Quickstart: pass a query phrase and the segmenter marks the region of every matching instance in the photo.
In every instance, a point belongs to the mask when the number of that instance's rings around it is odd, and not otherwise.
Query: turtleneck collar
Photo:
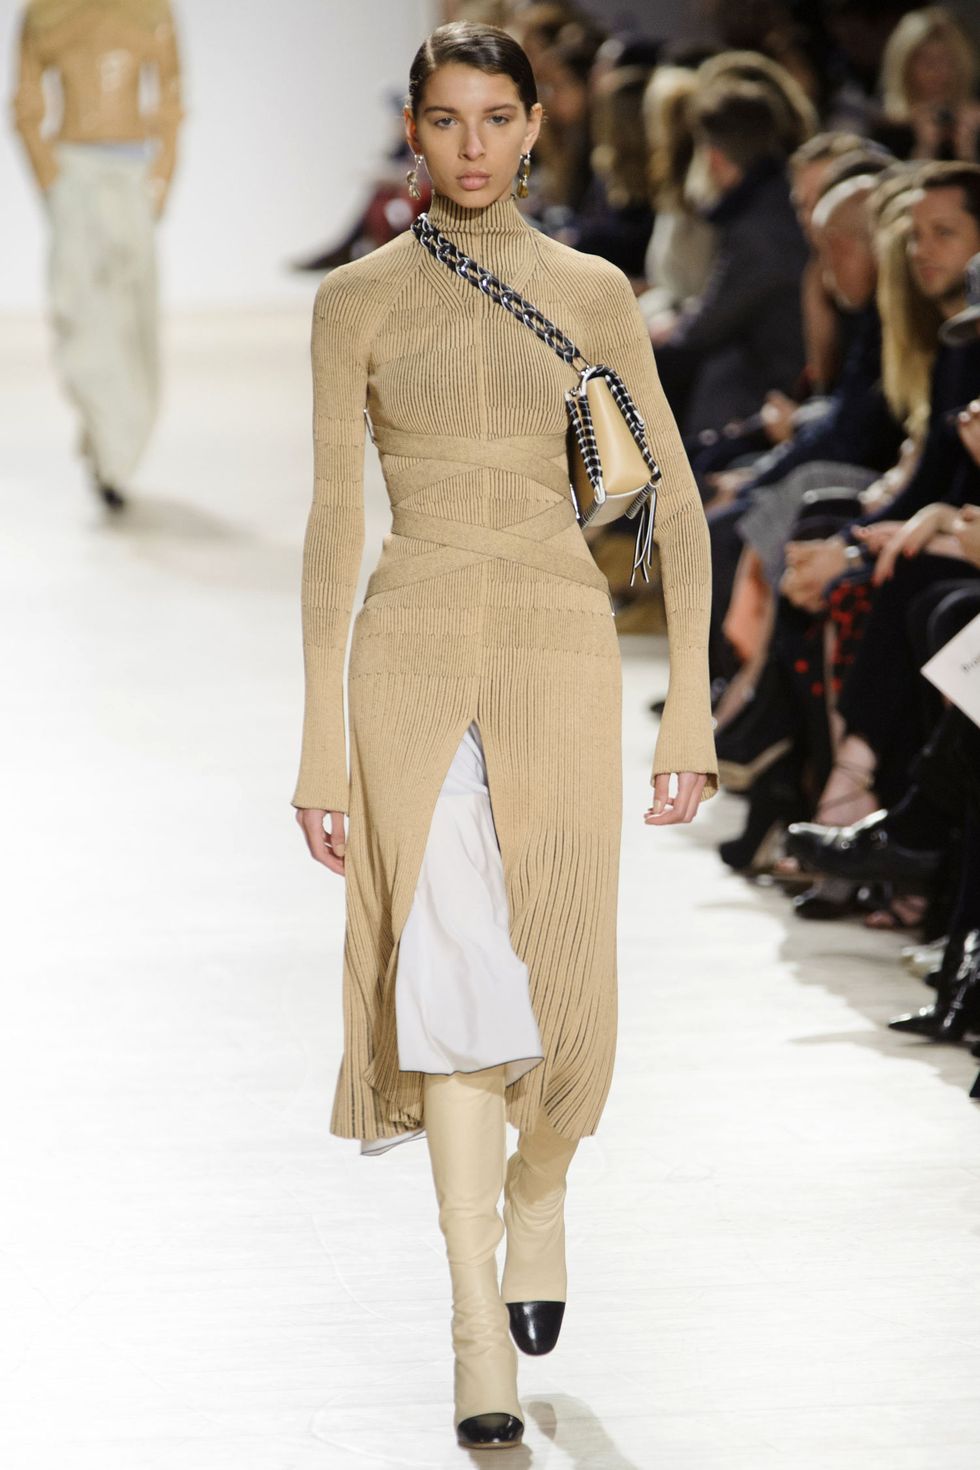
[[[485,206],[466,206],[434,190],[427,214],[431,224],[451,237],[463,234],[480,236],[495,235],[517,235],[529,232],[531,228],[518,208],[515,194],[507,194]]]

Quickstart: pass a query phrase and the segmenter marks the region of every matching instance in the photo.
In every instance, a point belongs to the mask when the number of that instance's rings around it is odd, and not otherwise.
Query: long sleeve
[[[617,271],[612,278],[607,315],[596,333],[600,359],[620,373],[646,424],[648,441],[662,473],[657,500],[655,525],[668,627],[670,671],[668,695],[655,750],[652,774],[686,771],[707,773],[706,797],[717,791],[717,762],[714,747],[708,666],[708,635],[711,600],[710,542],[704,511],[677,426],[661,386],[643,314],[626,276]]]
[[[303,546],[302,613],[306,693],[301,766],[292,802],[295,807],[347,812],[349,795],[344,708],[344,659],[364,541],[363,472],[369,334],[344,267],[338,267],[320,284],[314,307],[311,348],[313,377],[314,490]]]
[[[57,163],[53,147],[42,131],[46,111],[43,87],[44,64],[26,14],[20,32],[18,81],[13,103],[14,124],[22,140],[39,187],[45,191],[57,176]]]
[[[160,146],[149,176],[165,194],[175,167],[177,132],[183,116],[181,97],[180,69],[176,33],[172,21],[160,27],[156,34],[156,66],[158,90],[155,129]]]

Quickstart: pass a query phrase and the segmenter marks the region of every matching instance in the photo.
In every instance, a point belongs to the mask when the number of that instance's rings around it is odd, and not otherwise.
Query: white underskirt
[[[477,1071],[504,1063],[506,1084],[511,1084],[543,1059],[542,1041],[530,1001],[528,970],[512,948],[502,861],[494,827],[482,740],[475,721],[464,734],[437,798],[411,910],[401,935],[396,977],[395,1004],[400,1069],[442,1074]],[[395,1145],[424,1136],[424,1129],[361,1144],[361,1154],[381,1154]]]

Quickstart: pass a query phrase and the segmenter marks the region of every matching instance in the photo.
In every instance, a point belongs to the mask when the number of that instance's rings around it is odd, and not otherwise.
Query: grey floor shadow
[[[168,496],[135,495],[123,513],[105,519],[106,530],[132,550],[135,558],[187,580],[239,590],[258,589],[298,594],[301,565],[301,547],[270,541],[241,525],[193,503]]]
[[[567,1456],[569,1464],[577,1470],[651,1470],[651,1465],[641,1466],[620,1451],[599,1419],[584,1400],[571,1395],[559,1393],[526,1401],[525,1407],[528,1415],[542,1434]]]
[[[857,987],[850,978],[849,953],[822,945],[819,932],[805,932],[810,925],[787,914],[790,928],[780,944],[780,957],[801,984],[817,986],[843,1000],[853,1010],[864,1016],[875,1028],[870,1032],[823,1033],[795,1041],[794,1046],[816,1046],[842,1043],[862,1047],[894,1060],[925,1062],[943,1082],[957,1089],[969,1104],[968,1090],[980,1067],[980,1062],[970,1056],[968,1045],[940,1043],[891,1031],[886,1024],[891,1017],[932,1003],[936,992],[919,981],[913,981],[913,992],[910,1000],[907,986],[889,988],[889,981],[905,975],[899,959],[886,953],[872,957],[855,946],[854,960],[864,967],[880,958],[881,990],[876,992],[873,981]],[[838,932],[843,924],[857,928],[859,921],[849,920],[831,921]]]

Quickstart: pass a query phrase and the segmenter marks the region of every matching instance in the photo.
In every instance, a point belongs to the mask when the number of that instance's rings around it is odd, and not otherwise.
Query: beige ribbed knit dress
[[[329,1127],[338,1136],[364,1140],[392,1138],[422,1125],[422,1072],[399,1071],[395,1003],[399,938],[411,907],[436,798],[465,730],[475,720],[481,735],[505,879],[513,949],[526,966],[545,1059],[507,1088],[508,1120],[530,1128],[541,1105],[556,1129],[572,1139],[595,1132],[610,1085],[616,1040],[616,920],[621,817],[621,666],[608,588],[575,521],[566,472],[564,391],[577,375],[514,317],[432,257],[409,232],[326,277],[317,292],[313,328],[315,485],[304,550],[303,607],[306,701],[301,767],[293,805],[349,812],[343,992],[345,1043]],[[696,487],[658,380],[645,324],[628,281],[615,266],[552,241],[528,225],[511,196],[471,209],[435,193],[430,221],[554,320],[590,359],[615,367],[631,389],[663,473],[656,522],[669,629],[670,683],[651,770],[708,772],[707,795],[717,788],[706,669],[710,574],[707,528]],[[392,526],[354,622],[349,671],[350,779],[346,760],[343,665],[363,544],[364,408],[368,408],[393,512]],[[661,840],[651,832],[648,862],[652,911]]]

